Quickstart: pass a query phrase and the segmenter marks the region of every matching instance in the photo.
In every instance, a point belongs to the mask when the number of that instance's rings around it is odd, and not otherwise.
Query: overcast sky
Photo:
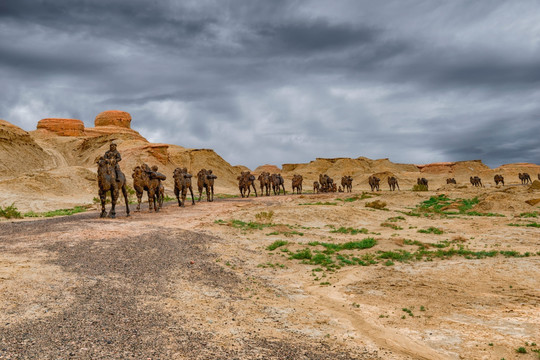
[[[91,128],[98,113],[113,109],[127,111],[132,115],[132,127],[152,142],[161,142],[196,148],[211,148],[231,163],[253,168],[261,164],[307,162],[317,157],[350,157],[389,158],[392,162],[419,163],[480,159],[492,167],[511,162],[540,162],[540,1],[491,1],[449,0],[302,1],[252,0],[237,1],[65,0],[0,0],[0,117],[29,131],[35,129],[38,120],[49,117],[78,118]]]

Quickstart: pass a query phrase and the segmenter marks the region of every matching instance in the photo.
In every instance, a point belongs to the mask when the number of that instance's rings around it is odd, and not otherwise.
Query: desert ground
[[[121,205],[116,219],[100,219],[96,206],[85,213],[49,219],[4,220],[0,222],[0,359],[100,359],[123,358],[146,359],[523,359],[539,359],[540,340],[540,242],[539,217],[538,190],[517,184],[501,187],[475,188],[450,184],[431,191],[369,191],[365,185],[353,187],[353,193],[287,195],[240,198],[219,197],[213,202],[189,203],[182,209],[172,200],[158,213],[149,213],[147,205],[127,219]]]

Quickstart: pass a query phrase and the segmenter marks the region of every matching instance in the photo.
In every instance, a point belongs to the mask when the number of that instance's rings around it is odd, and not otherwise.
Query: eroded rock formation
[[[44,130],[49,131],[61,136],[85,136],[84,125],[83,121],[76,119],[50,118],[47,118],[39,121],[37,125],[37,130]]]

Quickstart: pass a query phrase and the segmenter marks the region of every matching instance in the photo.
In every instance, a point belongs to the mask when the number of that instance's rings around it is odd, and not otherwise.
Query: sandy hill
[[[29,210],[40,211],[91,203],[97,195],[97,184],[95,160],[109,149],[110,142],[114,140],[122,156],[121,167],[131,185],[131,174],[133,167],[145,163],[158,166],[160,171],[166,175],[165,188],[171,196],[174,187],[172,173],[176,167],[187,167],[194,177],[201,168],[211,169],[218,177],[216,184],[216,192],[229,193],[237,189],[236,177],[245,167],[232,166],[211,149],[190,149],[175,145],[151,143],[130,127],[132,117],[126,112],[113,110],[104,112],[95,117],[95,128],[85,128],[82,120],[49,118],[38,121],[36,130],[28,132],[0,119],[0,186],[3,196],[0,202],[0,207],[14,203],[19,210],[25,211]]]

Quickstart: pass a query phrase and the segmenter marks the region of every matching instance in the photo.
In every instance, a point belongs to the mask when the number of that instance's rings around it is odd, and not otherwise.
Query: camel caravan
[[[126,177],[120,168],[119,163],[122,159],[116,145],[113,141],[104,155],[96,159],[101,210],[100,217],[116,218],[116,206],[121,190],[126,206],[126,215],[130,216],[129,204]],[[137,206],[135,211],[140,211],[143,194],[147,191],[149,211],[159,212],[163,205],[165,197],[165,190],[162,182],[166,180],[167,176],[161,173],[156,165],[151,167],[144,163],[132,169],[133,186],[137,199]],[[271,192],[275,195],[286,194],[285,181],[281,174],[276,173],[262,172],[257,178],[249,171],[242,171],[237,178],[239,191],[242,198],[250,196],[252,189],[256,197],[258,196],[255,180],[259,181],[260,195],[270,196]],[[193,191],[192,179],[193,175],[185,168],[177,168],[173,171],[174,191],[179,207],[185,207],[186,198],[189,190],[192,205],[195,205],[195,195]],[[326,174],[319,174],[319,180],[313,182],[313,193],[352,192],[353,177],[347,174],[341,178],[341,185],[337,186],[333,179]],[[197,174],[198,202],[202,200],[204,191],[206,194],[206,199],[209,203],[214,201],[214,183],[217,178],[211,169],[201,169]],[[302,194],[303,176],[295,174],[292,179],[291,189],[293,194]],[[368,183],[372,191],[381,191],[380,186],[381,179],[374,175],[368,177]],[[389,176],[387,180],[390,191],[400,190],[398,179],[394,176]],[[530,174],[520,172],[518,176],[522,184],[532,183]],[[479,176],[470,176],[470,182],[473,187],[484,187]],[[428,191],[428,179],[422,177],[417,179],[417,185]],[[495,185],[504,184],[504,177],[498,174],[494,176]],[[105,209],[106,200],[109,193],[111,198],[111,208],[108,214]],[[458,184],[454,178],[449,178],[445,180],[447,184]]]

